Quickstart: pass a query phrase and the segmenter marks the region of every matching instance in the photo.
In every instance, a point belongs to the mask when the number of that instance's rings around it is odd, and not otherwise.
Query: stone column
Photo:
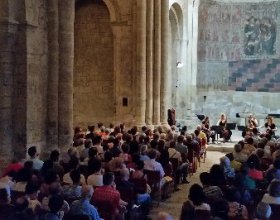
[[[161,73],[160,98],[160,120],[161,124],[165,125],[167,124],[168,94],[168,77],[169,71],[168,71],[170,63],[169,60],[169,54],[168,47],[169,39],[168,41],[169,33],[169,1],[167,0],[161,0],[161,52],[161,60],[162,64],[161,66],[162,68]]]
[[[47,142],[48,148],[58,148],[58,90],[59,68],[59,51],[58,36],[59,22],[58,15],[59,17],[58,4],[58,0],[48,0],[47,12],[48,18],[48,93],[47,124]]]
[[[73,77],[74,45],[74,27],[75,5],[75,0],[60,0],[59,3],[59,67],[59,75],[58,98],[58,104],[59,102],[58,111],[58,135],[59,147],[63,148],[68,147],[72,144],[73,132]]]
[[[154,0],[154,52],[154,69],[153,90],[153,124],[155,125],[159,125],[160,123],[160,91],[161,71],[161,0]]]
[[[0,1],[0,138],[0,169],[2,170],[9,163],[12,156],[14,156],[13,144],[13,87],[14,83],[13,78],[15,64],[13,56],[15,53],[15,37],[17,30],[17,23],[13,22],[9,20],[9,12],[8,1],[2,0],[4,1]],[[25,118],[24,115],[21,117]]]
[[[146,83],[147,88],[147,92],[146,113],[146,124],[148,125],[152,125],[153,123],[153,53],[154,55],[153,48],[154,48],[153,41],[154,37],[153,39],[154,33],[153,35],[154,29],[154,0],[147,0],[147,76],[146,80],[147,84]]]
[[[135,108],[136,108],[136,123],[138,126],[142,126],[145,124],[146,102],[146,0],[137,0],[137,53],[136,57],[137,61],[136,80],[137,89],[136,94],[136,98],[137,100]]]

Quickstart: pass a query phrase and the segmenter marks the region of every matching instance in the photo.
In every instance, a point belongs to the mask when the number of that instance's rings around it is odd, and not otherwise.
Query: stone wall
[[[74,87],[74,125],[80,125],[84,127],[91,124],[95,124],[98,122],[102,122],[106,124],[133,121],[133,88],[132,65],[133,56],[132,35],[132,5],[128,2],[114,1],[114,13],[120,16],[117,21],[113,19],[112,11],[109,11],[107,5],[102,1],[91,1],[83,2],[76,4],[75,27],[75,44]],[[123,106],[123,98],[127,98],[128,102],[128,106]]]
[[[114,55],[112,27],[110,21],[110,14],[105,4],[101,2],[97,3],[91,2],[93,3],[84,4],[76,8],[75,23],[75,56],[74,79],[74,125],[80,125],[95,124],[101,120],[108,123],[114,121],[115,111],[115,102],[114,69],[113,59]]]

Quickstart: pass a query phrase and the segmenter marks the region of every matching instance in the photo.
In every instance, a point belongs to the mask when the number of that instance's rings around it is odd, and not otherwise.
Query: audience
[[[141,218],[147,217],[152,199],[157,199],[156,194],[158,189],[163,196],[166,190],[165,186],[172,187],[171,191],[176,190],[177,184],[188,183],[187,178],[188,172],[196,172],[196,162],[199,158],[204,136],[199,127],[193,134],[188,134],[186,130],[182,130],[179,136],[174,127],[170,129],[159,127],[152,131],[144,125],[139,133],[136,126],[128,130],[123,124],[108,129],[100,122],[97,128],[90,126],[87,136],[81,128],[76,127],[72,145],[67,152],[52,151],[49,158],[43,162],[39,157],[36,145],[27,149],[28,158],[24,164],[20,161],[13,160],[3,172],[3,176],[0,180],[0,219],[43,219],[47,220],[66,219],[70,216],[88,216],[88,219],[101,219],[109,213],[121,219],[129,219],[132,212],[144,214]],[[212,218],[216,220],[237,219],[269,219],[270,215],[273,215],[274,205],[280,205],[280,145],[279,139],[269,132],[261,134],[254,130],[250,132],[244,132],[244,140],[234,145],[234,151],[220,158],[220,164],[214,164],[209,171],[200,174],[200,181],[202,185],[194,184],[190,187],[187,201],[183,204],[180,219],[197,219],[203,214],[205,220]],[[148,179],[147,170],[159,172],[161,181],[157,187],[147,185]],[[157,219],[173,219],[168,213],[159,213]],[[111,207],[106,213],[105,203]],[[178,164],[173,163],[177,160]]]

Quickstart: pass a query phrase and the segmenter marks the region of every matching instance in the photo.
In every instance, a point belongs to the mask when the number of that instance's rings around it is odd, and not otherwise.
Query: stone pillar
[[[14,155],[13,144],[13,110],[13,84],[14,86],[13,78],[15,63],[13,57],[15,50],[14,44],[15,42],[15,37],[17,29],[17,24],[10,21],[9,16],[8,1],[2,0],[4,1],[0,1],[0,138],[0,171],[4,167],[10,162],[9,159]],[[21,117],[25,118],[24,116]]]
[[[154,47],[153,42],[154,37],[153,39],[154,33],[153,35],[154,29],[154,0],[147,0],[147,76],[146,80],[147,84],[146,83],[147,88],[147,92],[146,113],[146,124],[148,125],[152,125],[153,123],[153,53],[154,55],[153,50]]]
[[[137,89],[136,94],[136,100],[137,98],[136,107],[136,123],[138,126],[142,126],[145,124],[146,102],[146,5],[146,0],[137,0],[137,53],[136,57],[137,61],[136,80]]]
[[[154,52],[154,69],[153,90],[153,124],[155,125],[159,125],[160,123],[160,91],[161,71],[161,0],[154,0]]]
[[[59,67],[59,74],[58,97],[58,137],[59,147],[62,148],[68,147],[72,144],[73,132],[73,75],[74,47],[74,27],[75,5],[75,0],[60,0],[59,3]]]
[[[162,67],[161,73],[160,98],[160,120],[161,124],[165,125],[167,124],[168,94],[168,79],[169,71],[168,71],[170,63],[169,60],[169,54],[168,47],[169,39],[168,41],[169,33],[169,1],[167,0],[162,0],[161,3],[161,55],[161,61],[162,63],[161,67]]]
[[[48,97],[47,104],[48,102],[47,115],[47,142],[48,148],[58,148],[58,90],[59,68],[59,53],[58,36],[59,22],[58,15],[59,17],[58,6],[58,0],[48,0],[47,12],[48,18]]]

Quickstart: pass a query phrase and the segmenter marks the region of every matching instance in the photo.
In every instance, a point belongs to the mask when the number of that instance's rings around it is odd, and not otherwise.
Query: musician
[[[257,128],[258,126],[258,122],[256,118],[251,114],[250,114],[248,118],[247,127],[248,129],[252,130],[253,128]]]
[[[275,135],[275,131],[277,131],[277,128],[274,122],[273,117],[269,116],[267,117],[267,121],[264,126],[266,129],[266,133],[272,133],[270,134]]]
[[[224,139],[224,143],[225,142],[229,140],[230,140],[232,134],[231,130],[227,128],[227,117],[223,112],[220,116],[220,118],[217,123],[217,125],[221,126],[223,129],[221,130],[223,130],[221,134],[220,133],[220,137]]]
[[[215,131],[213,130],[211,130],[209,117],[208,116],[204,116],[206,117],[202,120],[202,124],[201,127],[202,131],[206,134],[207,138],[207,139],[208,144],[210,140],[210,136],[212,138],[212,142],[215,142]]]

